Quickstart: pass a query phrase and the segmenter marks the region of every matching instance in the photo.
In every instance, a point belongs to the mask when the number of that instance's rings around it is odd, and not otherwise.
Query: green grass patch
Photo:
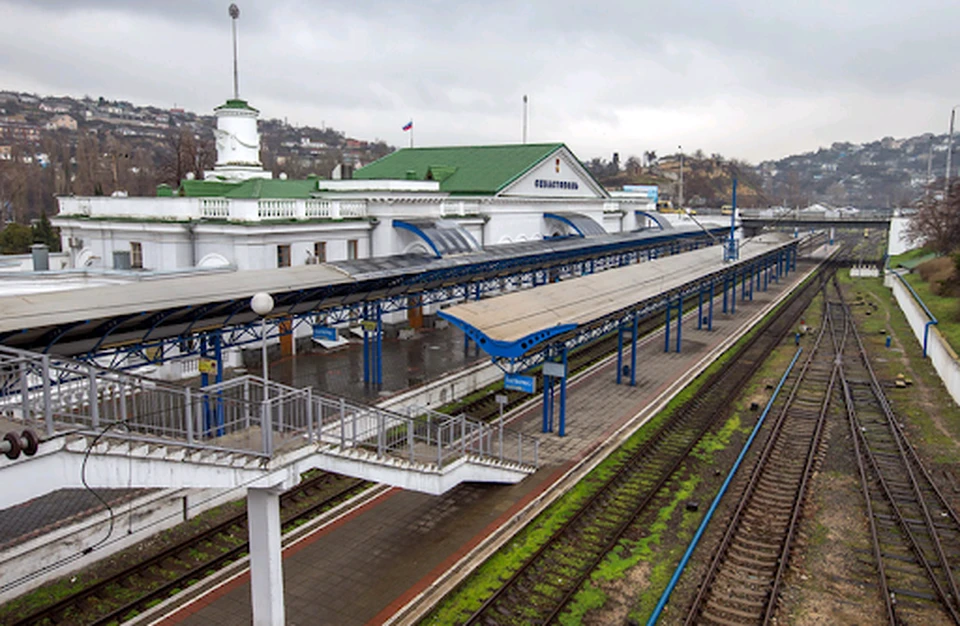
[[[921,346],[888,288],[884,286],[881,279],[852,279],[843,280],[847,300],[853,302],[859,293],[864,300],[878,304],[879,310],[868,318],[863,315],[864,306],[851,307],[858,324],[864,344],[871,356],[874,369],[881,382],[893,380],[899,373],[910,374],[901,359],[901,354],[908,359],[909,367],[927,390],[922,393],[916,385],[903,389],[889,388],[886,392],[892,403],[895,412],[928,447],[935,461],[942,463],[956,463],[956,441],[960,439],[960,409],[949,396],[941,380],[929,360],[923,358]],[[890,319],[885,328],[903,348],[904,353],[885,348],[886,334],[865,331],[864,322],[869,319],[870,323],[885,319],[888,314]],[[936,426],[932,413],[936,414],[947,433]]]
[[[903,263],[908,263],[928,256],[933,252],[930,249],[923,247],[907,251],[901,254],[889,257],[888,264],[889,267],[894,268]]]
[[[907,274],[904,278],[915,290],[926,305],[938,319],[937,329],[944,337],[955,352],[960,352],[960,300],[952,296],[941,296],[933,292],[930,284],[924,281],[918,274]]]

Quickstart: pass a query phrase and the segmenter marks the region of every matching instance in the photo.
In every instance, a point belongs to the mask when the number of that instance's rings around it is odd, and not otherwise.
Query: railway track
[[[872,548],[878,576],[877,582],[889,624],[929,623],[938,617],[942,622],[960,624],[960,595],[956,584],[960,570],[960,522],[909,442],[872,368],[856,328],[852,327],[852,336],[843,349],[842,374],[842,392],[870,528]],[[846,304],[839,297],[828,306],[848,311]]]
[[[241,512],[199,534],[186,538],[148,558],[98,581],[94,584],[13,622],[12,626],[39,626],[71,624],[94,625],[121,623],[126,617],[153,605],[210,573],[243,556],[247,551],[246,512]],[[290,527],[319,513],[355,495],[369,484],[362,480],[321,472],[281,495],[281,512],[284,528]]]
[[[726,411],[716,408],[729,406],[768,355],[800,317],[820,285],[814,279],[803,289],[793,295],[781,312],[768,320],[721,370],[712,375],[696,395],[678,410],[671,420],[635,451],[621,459],[591,497],[465,621],[469,624],[548,624],[556,620],[585,581],[626,532],[647,513],[655,512],[658,494],[662,497],[664,488],[703,437],[723,421]]]
[[[772,423],[769,434],[707,569],[684,624],[713,624],[720,625],[769,623],[776,608],[776,602],[793,546],[807,493],[814,473],[822,456],[823,435],[830,411],[831,397],[838,383],[839,369],[836,358],[845,341],[847,325],[843,311],[828,310],[814,344],[798,373],[794,375],[789,394]]]

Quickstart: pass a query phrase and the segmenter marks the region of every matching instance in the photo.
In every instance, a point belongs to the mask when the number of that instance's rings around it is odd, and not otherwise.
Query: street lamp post
[[[678,145],[678,149],[680,152],[680,172],[678,202],[679,204],[677,208],[678,210],[682,208],[684,203],[683,187],[684,185],[684,155],[682,150],[682,146]]]
[[[261,338],[262,360],[262,373],[264,384],[264,390],[265,398],[267,395],[267,387],[269,379],[269,369],[267,357],[266,316],[273,310],[274,304],[274,300],[270,294],[263,292],[258,292],[251,298],[250,305],[252,310],[261,317]]]
[[[949,127],[948,144],[946,159],[945,184],[944,193],[944,200],[945,202],[949,194],[952,165],[952,143],[954,131],[955,119],[955,115],[957,108],[960,108],[960,105],[955,105],[951,110]]]

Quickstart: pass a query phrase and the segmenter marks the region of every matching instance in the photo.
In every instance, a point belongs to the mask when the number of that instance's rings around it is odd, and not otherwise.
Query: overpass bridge
[[[893,211],[866,211],[833,213],[829,212],[790,210],[777,212],[769,210],[738,210],[739,220],[745,237],[755,236],[765,229],[797,229],[876,228],[889,230]]]

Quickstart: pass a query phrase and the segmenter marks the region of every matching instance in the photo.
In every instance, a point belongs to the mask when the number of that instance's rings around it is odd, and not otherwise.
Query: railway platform
[[[712,331],[689,328],[683,335],[683,352],[664,352],[662,332],[638,342],[637,386],[615,385],[616,358],[609,359],[570,382],[567,401],[567,418],[572,427],[567,437],[541,436],[539,470],[520,484],[505,486],[464,484],[441,496],[432,496],[393,489],[284,549],[284,583],[287,624],[372,624],[413,619],[419,607],[436,598],[478,559],[481,553],[509,537],[511,530],[536,514],[646,420],[653,416],[670,398],[746,331],[813,268],[813,264],[799,263],[796,272],[740,305],[735,314],[715,314]],[[137,624],[231,625],[251,622],[249,574],[244,571],[212,577],[136,619]],[[509,417],[511,428],[534,436],[541,435],[540,398],[533,398]]]

